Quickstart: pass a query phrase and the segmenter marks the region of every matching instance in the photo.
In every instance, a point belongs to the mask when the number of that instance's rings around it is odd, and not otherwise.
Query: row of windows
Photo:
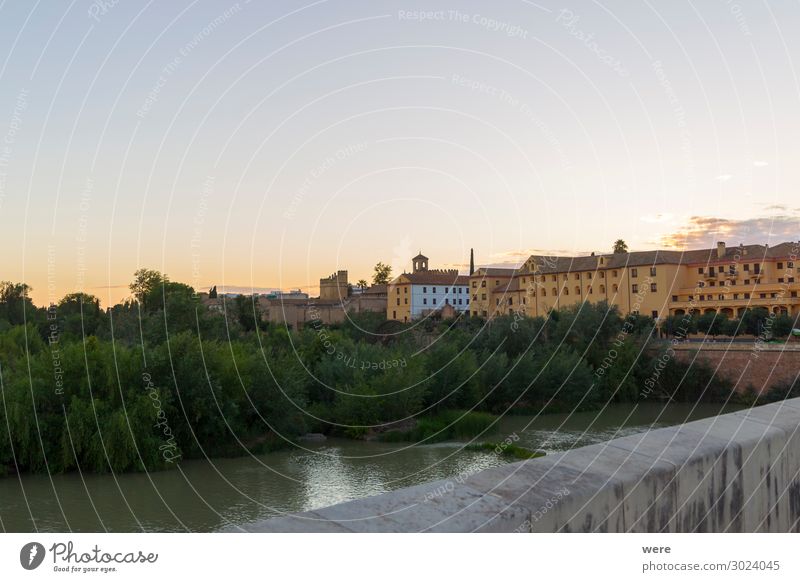
[[[462,294],[464,291],[464,287],[452,287],[452,294]],[[450,294],[451,288],[449,287],[445,287],[444,294]],[[408,294],[408,287],[404,285],[403,290],[404,294]],[[423,293],[427,293],[428,287],[423,285]],[[400,287],[396,287],[396,294],[400,295]],[[432,293],[437,293],[437,287],[432,287]]]

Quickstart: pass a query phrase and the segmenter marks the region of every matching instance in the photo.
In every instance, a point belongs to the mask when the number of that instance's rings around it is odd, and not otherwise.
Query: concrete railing
[[[781,532],[798,531],[800,524],[800,398],[744,411],[616,439],[608,442],[479,472],[467,478],[434,482],[308,512],[252,523],[236,530],[263,532],[460,532],[483,531],[506,532]]]

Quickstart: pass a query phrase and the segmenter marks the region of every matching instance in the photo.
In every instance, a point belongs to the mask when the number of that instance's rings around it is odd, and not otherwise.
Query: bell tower
[[[428,263],[429,259],[420,252],[417,256],[412,259],[413,267],[413,273],[423,272],[428,271]]]

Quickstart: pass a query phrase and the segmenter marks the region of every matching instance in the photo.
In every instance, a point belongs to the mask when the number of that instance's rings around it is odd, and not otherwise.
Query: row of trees
[[[669,336],[682,336],[698,333],[714,336],[722,335],[733,337],[744,335],[748,335],[770,339],[787,337],[798,324],[797,320],[786,314],[772,314],[765,308],[757,307],[745,311],[740,318],[729,318],[726,314],[709,312],[704,314],[684,315],[677,315],[669,317],[665,322],[663,328]]]
[[[300,331],[264,324],[251,297],[225,302],[225,314],[208,311],[198,302],[193,289],[154,271],[138,271],[131,285],[132,300],[104,311],[91,295],[71,294],[52,309],[33,307],[24,285],[3,284],[0,288],[0,376],[3,382],[0,409],[0,470],[41,471],[129,471],[169,467],[182,458],[239,454],[281,446],[308,431],[356,437],[387,424],[461,408],[502,414],[513,410],[543,412],[593,409],[609,402],[630,402],[641,398],[645,382],[653,377],[657,357],[646,345],[653,339],[653,320],[639,315],[623,318],[613,306],[587,304],[551,314],[548,319],[501,317],[489,323],[477,318],[400,326],[389,335],[380,334],[386,324],[383,314],[357,314],[343,325],[327,327],[311,325]],[[659,371],[656,388],[649,396],[694,400],[700,392],[710,398],[728,394],[728,388],[711,377],[673,361]]]

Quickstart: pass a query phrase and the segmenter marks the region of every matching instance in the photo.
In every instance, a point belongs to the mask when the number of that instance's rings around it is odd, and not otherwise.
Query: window
[[[754,267],[754,274],[760,274],[761,266],[760,264],[755,264]]]
[[[605,277],[605,273],[606,272],[602,271],[600,273],[600,278],[604,279]]]
[[[542,296],[545,297],[547,296],[546,291],[546,289],[542,289]]]
[[[567,287],[564,287],[563,291],[564,295],[568,295],[569,293],[569,291]]]
[[[797,298],[798,294],[797,296],[797,291],[791,291],[791,297],[793,298]]]
[[[716,286],[716,281],[712,281],[714,280],[710,281],[709,286],[714,287]]]
[[[782,270],[783,268],[783,264],[782,262],[778,262],[777,264],[777,268],[778,270]]]
[[[636,268],[632,268],[631,271],[631,277],[636,278],[638,277],[638,269]]]
[[[485,310],[482,311],[482,316],[485,317],[487,316],[487,311]]]
[[[437,299],[435,298],[433,298],[433,305],[436,305],[437,303]]]
[[[650,276],[656,276],[656,267],[651,267],[650,270]]]
[[[497,286],[501,283],[500,282],[499,280],[495,280],[495,286]]]
[[[657,284],[655,283],[651,283],[650,286],[650,291],[654,293],[657,292]]]
[[[658,312],[657,310],[653,310],[651,313],[652,318],[654,319],[658,319]]]
[[[483,293],[482,296],[482,300],[484,300],[485,301],[487,297],[485,293]]]
[[[749,285],[750,284],[750,280],[749,279],[745,279],[744,282],[745,285]]]
[[[486,282],[487,281],[483,280],[481,282],[481,287],[484,288],[486,287]]]
[[[581,293],[580,287],[576,286],[575,289],[575,294],[579,296]]]
[[[427,298],[423,298],[423,304],[426,305],[427,305]]]
[[[427,293],[427,287],[423,287],[423,293]]]
[[[788,283],[793,283],[795,282],[795,278],[793,277],[789,277],[787,280]]]
[[[600,285],[600,292],[601,294],[605,294],[606,293],[606,289],[604,285]]]
[[[552,275],[551,279],[553,282],[557,281],[557,277],[556,275]]]
[[[719,300],[724,300],[725,298],[723,294],[719,294],[718,297]]]
[[[445,292],[443,293],[447,294],[449,293],[449,289],[447,286],[445,289]],[[434,291],[435,293],[435,288]]]
[[[403,288],[404,290],[404,294],[407,294],[408,290],[408,287],[407,286]]]
[[[553,296],[556,296],[558,293],[556,288],[552,288],[552,292]]]
[[[477,300],[477,294],[473,294],[472,298],[473,300]]]
[[[751,297],[750,293],[744,293],[744,299],[750,299]]]
[[[525,284],[526,282],[526,278],[523,277],[522,279],[522,283]]]
[[[715,271],[715,270],[714,266],[710,266],[709,269],[709,275],[714,275]]]
[[[729,274],[731,275],[735,275],[736,271],[735,265],[731,264],[733,265],[729,265]]]
[[[778,283],[784,283],[784,278],[780,277],[779,279],[778,277]]]
[[[526,303],[526,297],[523,296],[521,299],[522,304],[525,305]]]
[[[496,298],[496,304],[498,307],[500,303],[500,299],[498,298]]]
[[[445,298],[445,304],[448,304],[449,306],[449,298]],[[434,304],[436,302],[435,298],[434,300]]]
[[[702,274],[701,275],[704,273],[704,269],[701,267],[699,268],[698,269],[698,274]]]
[[[470,301],[468,297],[465,299],[466,304],[469,304],[469,300]]]
[[[392,312],[393,316],[392,314],[392,319],[397,319],[396,312],[397,311],[394,311]]]
[[[631,289],[633,293],[637,293],[638,291],[638,284],[632,284]]]
[[[508,305],[512,305],[513,303],[513,298],[511,297],[509,297],[508,301]]]
[[[616,278],[618,277],[618,273],[617,270],[614,270],[612,273],[613,277]]]
[[[688,301],[690,301],[690,302],[694,300],[694,299],[693,295],[689,295],[688,297]]]
[[[766,298],[766,294],[764,293],[760,293],[760,298],[764,299]]]
[[[400,300],[398,297],[396,301],[397,306],[401,305],[400,304]]]
[[[750,265],[748,264],[744,264],[744,268],[743,266],[745,272],[749,272],[750,270]]]
[[[406,304],[407,306],[408,302],[408,298],[406,298],[408,297],[404,298],[404,304]]]
[[[471,284],[472,288],[476,288],[477,286],[477,281],[472,281]]]
[[[698,284],[699,285],[697,286],[701,288],[705,286],[705,283],[702,281],[701,280]]]
[[[461,294],[464,290],[463,286],[458,288],[458,293]]]
[[[436,291],[436,287],[433,287],[432,289],[432,293],[434,293],[435,295]]]
[[[458,299],[458,304],[461,305],[463,304],[463,299],[461,298]]]
[[[613,292],[616,293],[618,292],[618,286],[617,284],[613,284]]]
[[[739,294],[738,293],[734,293],[733,295],[733,299],[736,300],[740,299],[739,298]]]
[[[590,285],[587,289],[587,293],[590,294],[594,293],[593,292],[593,290],[591,286]]]
[[[674,295],[673,294],[672,299],[673,302],[677,302],[678,300],[678,296]]]
[[[574,276],[575,280],[580,280],[580,275],[579,273],[575,273]]]
[[[794,268],[794,262],[790,261],[787,264],[787,268],[790,269]]]

